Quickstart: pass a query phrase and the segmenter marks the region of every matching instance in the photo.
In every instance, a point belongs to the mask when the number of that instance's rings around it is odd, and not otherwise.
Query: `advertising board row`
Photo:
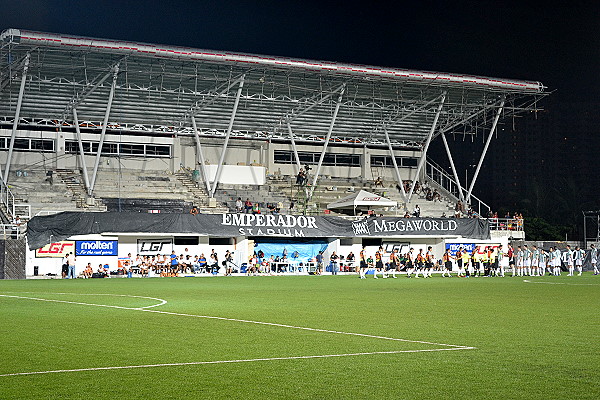
[[[62,258],[73,252],[77,256],[118,256],[118,240],[77,240],[75,241],[61,241],[48,244],[36,250],[35,255],[36,258]],[[173,238],[153,238],[151,239],[137,239],[137,246],[138,254],[146,255],[170,253],[173,248]]]

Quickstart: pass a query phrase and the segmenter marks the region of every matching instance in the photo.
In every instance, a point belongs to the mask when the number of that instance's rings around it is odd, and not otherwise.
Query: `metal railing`
[[[14,195],[6,183],[0,178],[0,201],[6,211],[6,212],[11,220],[17,216],[27,220],[31,218],[31,206],[26,203],[16,203]]]
[[[460,191],[466,192],[466,190],[459,186],[452,176],[445,171],[438,165],[432,161],[427,160],[425,170],[425,174],[431,181],[435,183],[456,201],[460,200]],[[491,208],[485,203],[475,196],[471,194],[471,208],[476,211],[481,216],[487,215]]]
[[[486,218],[489,222],[491,230],[510,231],[524,231],[524,220],[521,218]]]
[[[4,181],[0,179],[0,200],[10,219],[15,217],[14,208],[15,200],[14,196],[12,192]]]
[[[24,227],[18,225],[12,224],[0,224],[0,234],[2,239],[12,238],[13,239],[19,239],[23,236],[24,232]]]

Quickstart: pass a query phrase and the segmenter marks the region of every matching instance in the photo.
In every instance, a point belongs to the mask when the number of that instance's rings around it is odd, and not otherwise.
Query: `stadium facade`
[[[538,110],[538,103],[546,94],[541,82],[350,64],[207,50],[10,29],[0,34],[0,153],[3,211],[12,219],[18,206],[7,194],[15,173],[34,168],[77,170],[90,200],[102,197],[102,188],[96,185],[99,170],[157,171],[166,170],[172,173],[182,169],[196,170],[207,197],[212,198],[220,184],[266,184],[266,177],[296,175],[304,164],[313,166],[307,197],[311,198],[322,176],[345,178],[363,183],[380,177],[397,182],[403,204],[411,205],[417,181],[431,180],[446,196],[469,203],[475,202],[472,192],[487,151],[500,123],[518,114]],[[469,188],[458,177],[447,141],[447,135],[483,135],[486,144]],[[443,140],[453,171],[440,171],[426,158],[431,141]]]

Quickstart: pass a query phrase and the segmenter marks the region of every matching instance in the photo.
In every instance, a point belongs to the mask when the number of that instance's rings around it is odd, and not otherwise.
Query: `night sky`
[[[561,104],[586,103],[600,103],[600,1],[568,2],[556,7],[553,2],[520,1],[516,2],[473,2],[451,1],[443,2],[361,1],[206,1],[65,1],[19,0],[2,2],[2,29],[17,28],[95,37],[194,47],[204,49],[224,50],[445,72],[465,73],[486,76],[541,81],[552,94],[542,105],[560,110]],[[600,154],[599,148],[584,150]],[[600,126],[593,134],[600,137]],[[470,165],[473,160],[463,160]]]
[[[2,29],[10,27],[60,33],[194,47],[207,49],[236,51],[446,72],[469,73],[487,76],[541,81],[558,96],[570,99],[597,99],[600,91],[600,80],[592,77],[600,65],[600,1],[589,1],[587,6],[567,5],[559,7],[551,6],[552,2],[514,2],[491,2],[314,1],[153,1],[66,1],[21,0],[2,2]]]

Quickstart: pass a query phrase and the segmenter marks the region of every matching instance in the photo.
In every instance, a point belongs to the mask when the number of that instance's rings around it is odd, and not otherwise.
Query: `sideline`
[[[524,279],[523,282],[528,283],[540,284],[561,285],[582,286],[600,286],[600,284],[588,283],[577,283],[557,282],[537,281],[532,281]]]
[[[92,371],[111,370],[161,367],[199,365],[216,364],[239,363],[250,362],[271,361],[326,358],[359,356],[387,354],[412,353],[429,352],[446,351],[465,350],[476,349],[473,347],[462,347],[460,348],[450,348],[432,349],[410,350],[389,351],[373,352],[351,353],[338,354],[318,355],[279,357],[249,359],[227,360],[208,361],[173,363],[138,365],[122,366],[100,367],[72,369],[55,370],[1,374],[0,377],[30,375],[60,373]]]

